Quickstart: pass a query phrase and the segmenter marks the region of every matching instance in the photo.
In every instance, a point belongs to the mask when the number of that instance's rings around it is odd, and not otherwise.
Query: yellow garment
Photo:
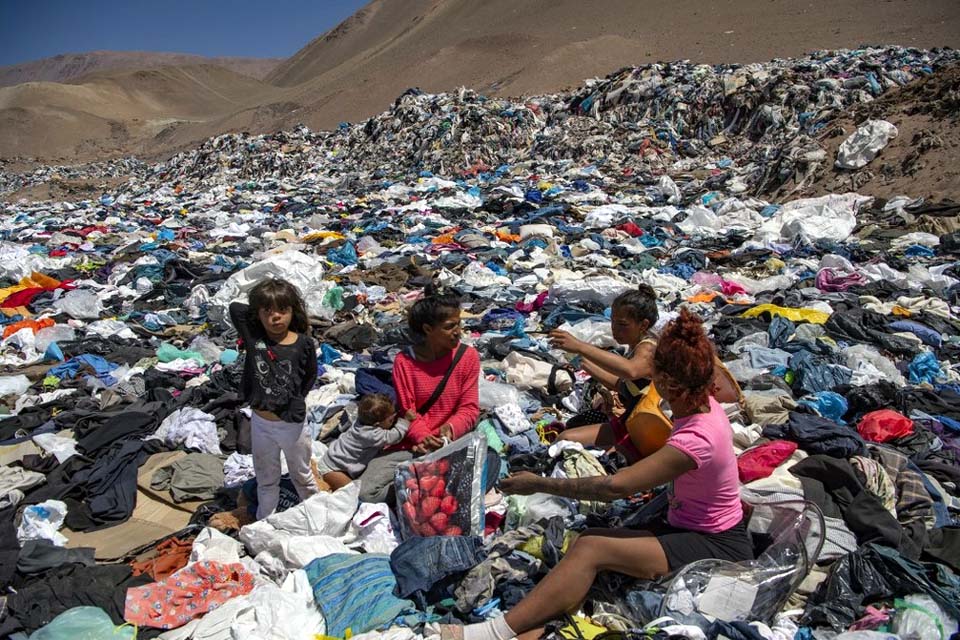
[[[913,315],[911,311],[899,305],[894,305],[892,309],[892,314],[898,316],[906,317],[910,317]]]
[[[345,236],[337,232],[325,231],[320,231],[316,232],[313,232],[304,236],[301,240],[307,243],[316,242],[330,238],[335,239],[345,239]]]
[[[772,315],[778,315],[795,322],[800,321],[804,321],[819,324],[825,324],[831,315],[824,312],[805,308],[794,308],[782,307],[771,304],[762,304],[748,310],[742,314],[742,317],[749,318],[753,318],[757,317],[763,313],[768,312]]]
[[[572,625],[567,625],[559,630],[559,634],[562,638],[576,640],[582,637],[587,640],[592,640],[601,634],[607,631],[607,628],[601,626],[594,623],[588,618],[577,615],[578,616],[570,616],[578,628],[574,629]]]

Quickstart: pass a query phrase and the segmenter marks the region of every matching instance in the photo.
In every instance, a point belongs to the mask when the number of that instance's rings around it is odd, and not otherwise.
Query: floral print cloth
[[[225,564],[209,561],[194,563],[178,571],[163,580],[148,585],[127,589],[124,620],[137,625],[163,629],[177,628],[198,617],[218,607],[231,598],[249,593],[254,585],[254,576],[239,563]]]

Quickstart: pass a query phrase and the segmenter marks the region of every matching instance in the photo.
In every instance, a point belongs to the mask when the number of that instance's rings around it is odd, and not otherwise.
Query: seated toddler
[[[358,405],[358,424],[342,433],[329,447],[320,465],[323,480],[334,490],[341,488],[363,473],[370,461],[376,457],[384,447],[399,443],[405,436],[410,425],[409,419],[403,418],[397,419],[396,409],[388,396],[381,394],[370,394],[362,397]]]

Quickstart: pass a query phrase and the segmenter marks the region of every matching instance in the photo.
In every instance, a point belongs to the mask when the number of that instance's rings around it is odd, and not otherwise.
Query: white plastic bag
[[[597,303],[609,306],[618,295],[633,288],[633,285],[618,279],[606,276],[597,276],[576,280],[557,281],[550,288],[550,298],[560,300],[570,304]]]
[[[57,546],[64,546],[68,539],[58,531],[63,524],[68,509],[64,502],[56,500],[48,500],[41,503],[29,506],[24,509],[21,522],[17,532],[17,538],[21,544],[27,540],[38,539],[48,540]]]
[[[230,276],[220,289],[208,302],[208,314],[211,320],[218,321],[227,317],[227,308],[230,303],[244,297],[262,278],[273,277],[286,279],[297,287],[304,299],[310,314],[322,317],[332,317],[336,311],[323,305],[324,295],[335,286],[334,282],[323,279],[325,271],[322,260],[318,257],[305,254],[298,251],[289,250],[282,253],[267,256],[262,260]]]
[[[520,393],[513,385],[488,381],[481,376],[479,383],[479,403],[482,410],[491,410],[503,404],[520,404]]]
[[[53,303],[54,308],[60,312],[65,313],[76,319],[86,320],[87,319],[98,319],[103,309],[99,298],[93,291],[76,289],[68,292],[62,297]]]
[[[0,397],[11,396],[9,395],[19,396],[25,394],[31,385],[29,380],[26,376],[22,375],[8,376],[0,377]]]
[[[835,165],[843,169],[858,169],[864,167],[876,157],[880,151],[888,145],[898,134],[898,130],[892,123],[882,120],[870,120],[863,124],[840,145]]]

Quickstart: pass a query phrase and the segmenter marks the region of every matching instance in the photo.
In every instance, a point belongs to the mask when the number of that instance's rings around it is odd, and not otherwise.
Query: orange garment
[[[520,242],[521,238],[518,234],[510,234],[509,232],[501,231],[496,231],[496,235],[499,240],[506,242]]]
[[[443,235],[437,236],[432,239],[432,244],[452,244],[455,242],[453,234],[445,234]]]
[[[157,581],[162,580],[184,567],[188,563],[192,549],[192,541],[182,541],[177,538],[171,538],[156,546],[156,556],[152,558],[138,562],[130,562],[134,577],[145,573]]]
[[[34,334],[35,334],[41,329],[53,326],[56,324],[54,320],[50,318],[45,318],[41,320],[26,319],[6,326],[3,332],[3,340],[24,328],[28,327],[32,329]]]
[[[719,294],[715,292],[711,291],[704,291],[688,298],[687,299],[688,302],[695,303],[701,302],[708,303],[713,302]]]

